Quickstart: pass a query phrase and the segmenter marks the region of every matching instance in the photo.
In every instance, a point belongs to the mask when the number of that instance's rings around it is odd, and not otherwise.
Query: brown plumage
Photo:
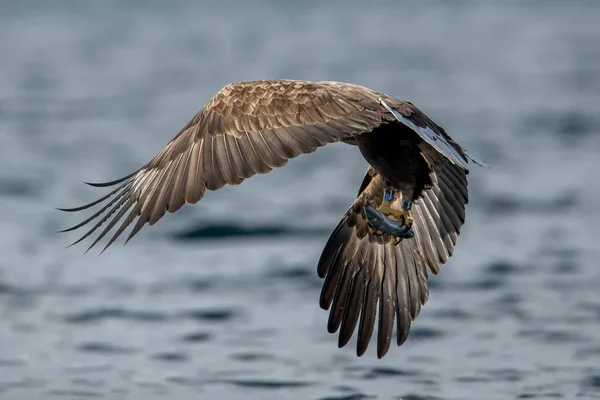
[[[404,240],[396,246],[392,246],[392,239],[386,235],[378,237],[369,232],[364,210],[365,202],[362,194],[366,193],[373,197],[377,205],[381,204],[383,197],[384,180],[374,168],[370,167],[364,178],[357,199],[343,217],[327,243],[318,264],[318,275],[325,280],[320,299],[320,306],[324,309],[331,308],[327,331],[334,333],[341,327],[338,344],[341,348],[348,342],[356,326],[358,317],[361,312],[357,346],[357,355],[363,355],[372,336],[376,307],[379,299],[379,323],[377,341],[377,354],[381,359],[390,347],[395,318],[397,323],[397,344],[401,346],[407,338],[411,322],[417,317],[429,294],[427,267],[436,275],[452,254],[461,227],[465,219],[465,206],[468,201],[466,173],[458,167],[449,163],[441,163],[434,166],[431,188],[424,190],[420,200],[414,205],[413,212],[415,239]],[[398,198],[395,205],[399,208]]]
[[[129,225],[135,222],[127,242],[146,224],[153,225],[168,211],[172,214],[186,203],[193,204],[201,200],[207,190],[216,190],[227,184],[236,185],[255,174],[262,174],[286,164],[288,159],[311,152],[326,144],[339,141],[358,146],[371,166],[364,179],[357,199],[344,216],[326,245],[318,265],[318,275],[325,279],[320,301],[321,308],[331,309],[328,328],[331,333],[340,330],[339,346],[345,345],[359,324],[357,355],[363,354],[373,333],[378,309],[377,355],[382,358],[390,346],[394,321],[397,321],[397,344],[406,341],[410,324],[428,298],[427,267],[436,274],[451,255],[465,217],[465,208],[468,198],[465,164],[473,159],[438,126],[413,105],[361,86],[344,83],[278,80],[233,83],[220,90],[159,154],[136,172],[116,181],[91,185],[99,187],[117,186],[109,194],[92,203],[63,211],[81,211],[106,201],[105,205],[83,222],[64,231],[77,229],[93,221],[98,220],[75,244],[91,235],[107,223],[88,249],[93,247],[119,223],[104,249],[111,245]],[[395,247],[390,236],[375,236],[369,232],[364,212],[365,201],[363,193],[373,198],[376,205],[381,204],[384,187],[391,185],[401,187],[409,181],[414,185],[416,202],[412,210],[415,238],[405,240]],[[447,146],[451,152],[436,150],[427,135]]]

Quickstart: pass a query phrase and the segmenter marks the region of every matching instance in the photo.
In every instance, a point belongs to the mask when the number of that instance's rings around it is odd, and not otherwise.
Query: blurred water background
[[[600,191],[600,1],[430,1],[426,2],[300,1],[58,1],[33,0],[0,2],[0,399],[73,398],[182,399],[199,398],[292,399],[440,399],[593,398],[600,395],[600,279],[598,238]],[[100,257],[95,250],[84,255],[85,244],[64,250],[78,236],[54,233],[79,221],[81,215],[66,215],[52,208],[81,205],[105,192],[82,185],[81,181],[108,181],[128,174],[154,156],[218,89],[230,82],[266,78],[333,80],[358,83],[414,102],[464,146],[491,164],[493,169],[472,171],[466,224],[454,255],[439,276],[431,276],[431,298],[414,325],[408,342],[377,361],[373,345],[363,358],[355,358],[353,345],[337,350],[337,337],[326,333],[327,314],[317,306],[321,282],[316,276],[316,263],[327,238],[354,197],[367,166],[356,148],[337,143],[290,162],[286,167],[210,194],[195,207],[188,206],[141,233],[124,248],[119,242]]]

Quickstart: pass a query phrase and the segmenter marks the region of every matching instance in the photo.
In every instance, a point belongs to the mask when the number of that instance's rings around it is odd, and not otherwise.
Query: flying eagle
[[[167,145],[146,165],[126,177],[107,183],[89,183],[97,187],[117,187],[105,196],[84,206],[61,210],[70,212],[79,211],[107,202],[89,218],[65,231],[71,231],[96,222],[75,244],[90,236],[107,223],[89,248],[94,246],[120,222],[104,249],[111,245],[131,223],[135,222],[127,242],[147,223],[153,226],[167,211],[173,213],[185,205],[199,202],[208,190],[217,190],[227,184],[236,185],[256,174],[263,174],[285,165],[290,158],[309,153],[326,144],[340,141],[357,147],[370,165],[359,189],[357,198],[344,215],[326,244],[318,264],[318,276],[325,279],[320,298],[320,307],[330,311],[327,329],[331,333],[339,332],[339,347],[346,346],[358,324],[357,356],[363,355],[372,336],[378,313],[377,356],[382,358],[389,349],[396,320],[397,344],[402,345],[407,338],[411,322],[416,318],[428,298],[428,267],[435,275],[451,255],[465,217],[465,206],[468,201],[467,178],[469,162],[485,165],[473,158],[440,127],[412,104],[356,84],[286,80],[265,80],[229,84],[219,91]]]

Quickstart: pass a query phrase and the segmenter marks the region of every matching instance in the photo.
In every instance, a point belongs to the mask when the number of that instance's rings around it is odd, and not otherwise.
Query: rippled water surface
[[[238,1],[218,2],[37,1],[0,3],[0,378],[0,399],[83,398],[413,399],[593,398],[600,395],[600,270],[598,266],[600,213],[600,38],[598,1],[543,1],[379,2],[377,6],[357,1],[306,2]],[[336,337],[326,333],[327,313],[318,307],[320,285],[315,266],[325,241],[357,191],[366,166],[357,149],[338,143],[290,162],[286,167],[210,194],[197,206],[185,208],[141,233],[125,247],[116,245],[100,257],[81,246],[64,249],[76,236],[54,232],[78,222],[78,217],[53,210],[93,200],[103,191],[82,185],[81,181],[107,181],[127,174],[149,160],[219,88],[232,81],[267,78],[289,78],[356,82],[413,101],[464,145],[492,165],[492,170],[475,170],[470,176],[471,197],[466,224],[453,257],[439,276],[431,276],[431,298],[414,325],[408,342],[377,361],[373,345],[362,359],[355,356],[353,345],[338,350]]]

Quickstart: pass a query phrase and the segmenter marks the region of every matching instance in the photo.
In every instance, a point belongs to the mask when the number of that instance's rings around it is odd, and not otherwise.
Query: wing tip
[[[471,155],[469,152],[465,152],[465,153],[469,160],[470,161],[481,167],[488,169],[491,169],[491,166],[484,161]]]
[[[377,351],[377,357],[378,359],[382,359],[387,353],[389,349],[389,345],[387,348],[382,349],[378,348]]]
[[[139,172],[141,170],[136,170],[136,171],[128,175],[113,181],[107,182],[82,182],[85,184],[94,187],[108,187],[116,185],[125,181],[131,178]]]
[[[431,129],[427,127],[418,127],[415,123],[387,104],[382,98],[378,98],[379,103],[385,107],[398,121],[406,125],[418,134],[428,143],[444,156],[452,163],[468,171],[468,163],[470,161],[482,167],[489,169],[491,168],[487,163],[473,156],[468,152],[463,150],[464,155],[454,149],[446,143],[451,148],[451,152],[444,151],[444,149],[437,143],[438,139],[428,140],[427,136],[419,132],[418,130]],[[460,154],[460,157],[456,156]]]

